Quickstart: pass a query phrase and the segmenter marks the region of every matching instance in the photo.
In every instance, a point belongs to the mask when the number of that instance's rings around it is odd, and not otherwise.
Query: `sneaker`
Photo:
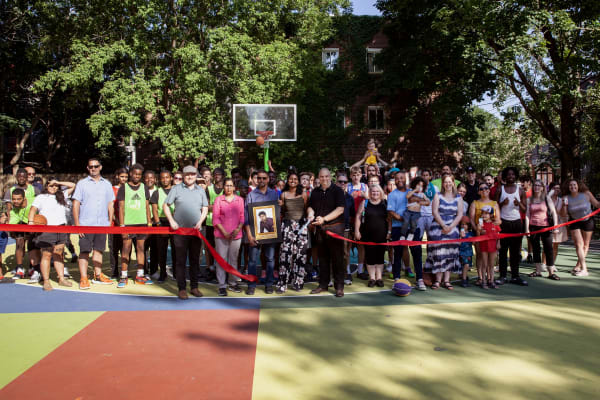
[[[230,285],[228,286],[228,290],[229,290],[236,293],[241,293],[242,291],[242,290],[240,286],[236,284],[237,285]]]
[[[128,282],[128,278],[120,278],[118,283],[117,288],[125,288],[127,286]]]
[[[20,268],[17,268],[15,272],[14,277],[18,279],[24,279],[25,276],[25,272],[23,268],[19,267]]]
[[[411,268],[410,267],[406,269],[406,273],[408,277],[413,278],[415,277],[415,275]]]
[[[246,295],[254,295],[255,293],[255,287],[248,287],[246,291]]]
[[[515,278],[511,278],[510,281],[511,284],[516,284],[522,286],[528,286],[528,285],[527,281],[524,280],[519,277],[513,277]]]
[[[333,280],[330,280],[329,285],[328,283],[328,287],[333,287],[334,285]]]
[[[30,284],[35,284],[39,283],[41,276],[41,274],[37,271],[34,270],[30,278],[27,283]]]
[[[218,291],[218,296],[227,296],[227,292],[225,288],[219,288]]]
[[[285,286],[281,286],[276,289],[276,293],[279,294],[284,294],[286,292],[286,288]]]
[[[265,293],[268,294],[273,294],[273,287],[271,286],[266,286],[265,289]]]
[[[346,274],[346,276],[344,282],[345,285],[352,285],[352,278],[351,274]]]
[[[410,233],[409,235],[408,233],[406,240],[411,241],[413,240],[414,236],[414,234]]]
[[[159,280],[160,276],[160,272],[158,271],[157,271],[149,277],[153,280]]]
[[[362,272],[357,275],[358,278],[362,280],[369,280],[370,278],[368,272]]]
[[[505,277],[501,277],[495,281],[495,284],[498,285],[503,285],[508,282],[508,279]]]
[[[357,272],[358,268],[358,265],[356,264],[350,264],[349,268],[349,272],[351,275]]]
[[[400,236],[398,240],[406,240],[405,236]]]
[[[109,285],[113,284],[113,282],[109,277],[102,273],[99,276],[95,275],[93,281],[92,279],[92,283],[97,284],[105,285]]]
[[[425,284],[423,280],[424,279],[419,279],[417,283],[417,290],[422,291],[426,291],[427,289]]]
[[[88,278],[86,277],[82,277],[79,284],[79,289],[82,290],[89,290],[90,288],[90,283]]]
[[[149,285],[153,285],[153,281],[147,276],[136,276],[135,281],[136,284]]]

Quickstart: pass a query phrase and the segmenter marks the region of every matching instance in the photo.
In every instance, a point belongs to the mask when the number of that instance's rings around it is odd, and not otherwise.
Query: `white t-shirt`
[[[48,225],[62,225],[67,223],[66,218],[66,207],[58,203],[56,199],[55,195],[45,194],[41,194],[36,196],[31,206],[38,208],[38,213],[46,217]]]

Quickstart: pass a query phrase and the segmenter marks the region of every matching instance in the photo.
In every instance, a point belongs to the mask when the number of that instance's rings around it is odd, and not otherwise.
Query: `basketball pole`
[[[265,141],[264,152],[264,169],[268,174],[269,170],[269,145],[268,141]]]

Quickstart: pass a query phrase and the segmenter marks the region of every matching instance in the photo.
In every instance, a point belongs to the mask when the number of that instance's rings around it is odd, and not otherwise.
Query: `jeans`
[[[423,279],[422,258],[422,250],[421,245],[409,246],[409,250],[413,258],[413,262],[417,279]],[[406,246],[399,245],[394,247],[394,261],[392,271],[394,279],[399,279],[401,276],[401,267],[403,251]],[[391,237],[392,241],[398,241],[402,233],[402,227],[394,227],[392,230]],[[417,228],[414,234],[414,240],[421,240],[422,236],[421,230]]]
[[[402,236],[406,237],[409,232],[415,234],[417,229],[418,223],[422,213],[413,211],[407,209],[403,214],[403,224],[401,228]]]
[[[264,244],[254,247],[250,246],[249,249],[248,272],[249,275],[256,275],[256,267],[257,261],[262,248],[266,259],[266,274],[265,287],[271,287],[274,282],[273,270],[274,272],[274,264],[275,244]],[[256,282],[249,282],[247,287],[256,287]],[[265,268],[264,264],[262,268]]]

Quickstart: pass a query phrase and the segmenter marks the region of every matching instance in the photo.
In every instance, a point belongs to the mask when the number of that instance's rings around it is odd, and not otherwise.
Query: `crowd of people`
[[[438,171],[420,167],[405,171],[383,162],[373,145],[358,164],[335,172],[323,167],[316,175],[289,167],[280,180],[276,171],[252,170],[246,177],[240,168],[231,169],[229,178],[224,169],[189,165],[174,173],[164,170],[157,174],[138,164],[116,171],[112,181],[102,176],[102,162],[94,157],[87,162],[88,176],[76,183],[48,178],[43,186],[35,181],[35,170],[18,169],[15,184],[5,192],[6,213],[1,214],[2,223],[95,226],[192,228],[200,230],[222,259],[242,273],[258,276],[266,294],[302,291],[306,282],[318,281],[311,294],[327,292],[332,285],[336,297],[344,297],[344,286],[352,284],[354,273],[370,287],[383,287],[387,271],[394,280],[404,275],[416,279],[416,290],[453,289],[451,274],[457,274],[463,287],[471,286],[468,273],[474,266],[478,276],[473,284],[485,289],[496,289],[506,283],[528,286],[520,271],[523,240],[521,236],[460,243],[455,240],[495,233],[526,233],[531,261],[536,268],[528,277],[541,277],[545,271],[549,279],[560,280],[555,265],[559,244],[572,237],[578,260],[571,273],[575,276],[588,276],[586,258],[594,227],[593,218],[541,233],[529,234],[567,221],[583,218],[600,204],[583,183],[575,180],[547,185],[507,166],[496,177],[468,166],[464,179],[458,180],[447,164]],[[76,254],[68,233],[8,233],[16,240],[14,277],[42,283],[44,290],[52,290],[50,271],[53,264],[59,287],[74,285],[63,257],[67,246],[80,271],[79,289],[88,290],[91,284],[125,286],[129,284],[150,285],[176,279],[179,299],[188,299],[187,280],[191,296],[201,297],[200,280],[215,280],[219,297],[243,291],[242,278],[224,271],[198,236],[170,234],[79,234],[79,254]],[[426,259],[422,260],[422,245],[356,245],[335,236],[378,244],[396,240],[443,241],[426,245]],[[253,205],[276,204],[281,215],[261,216],[260,233],[253,229]],[[108,244],[112,277],[102,271],[103,257]],[[257,281],[247,281],[245,295],[255,295]],[[3,231],[0,237],[0,253],[4,253],[9,235]],[[278,240],[262,240],[259,235],[276,230]],[[352,249],[357,248],[358,264],[349,262]],[[88,279],[90,254],[93,268]],[[23,264],[28,253],[27,271]],[[130,259],[134,248],[136,261]]]

